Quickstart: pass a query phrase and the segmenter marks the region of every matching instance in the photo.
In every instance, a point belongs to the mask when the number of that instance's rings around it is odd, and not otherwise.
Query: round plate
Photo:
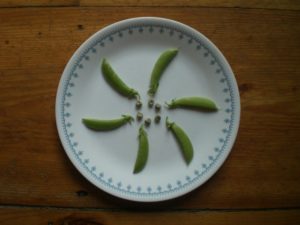
[[[214,44],[203,35],[189,26],[168,19],[148,17],[130,19],[115,23],[104,28],[93,35],[83,43],[70,59],[62,75],[57,92],[56,105],[56,119],[59,135],[64,148],[69,158],[82,175],[95,185],[104,191],[122,198],[137,201],[160,201],[174,198],[189,192],[198,187],[211,177],[221,166],[230,152],[236,137],[239,125],[240,111],[240,100],[237,85],[232,70],[224,57]],[[106,83],[101,72],[100,63],[104,57],[108,59],[114,69],[125,83],[139,91],[143,104],[141,111],[145,118],[154,118],[156,113],[153,109],[149,109],[147,105],[148,100],[147,91],[153,66],[160,54],[166,50],[174,47],[179,48],[178,54],[170,64],[162,76],[159,88],[154,101],[162,105],[174,98],[190,96],[203,96],[213,99],[219,108],[217,112],[202,112],[183,109],[169,110],[163,107],[160,113],[162,120],[159,124],[152,123],[150,127],[146,129],[149,140],[149,157],[146,166],[143,171],[137,174],[132,174],[138,148],[138,129],[142,123],[135,121],[116,130],[105,132],[98,132],[87,129],[80,120],[85,117],[92,117],[102,119],[110,119],[119,118],[123,114],[129,114],[136,117],[135,100],[130,100],[120,95]],[[166,129],[165,119],[168,115],[169,120],[177,123],[188,135],[194,147],[194,158],[188,167],[184,160],[179,147],[172,133]]]

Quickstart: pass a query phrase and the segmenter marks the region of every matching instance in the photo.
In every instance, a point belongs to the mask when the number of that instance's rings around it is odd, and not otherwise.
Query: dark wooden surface
[[[0,7],[0,175],[0,224],[151,224],[160,224],[300,224],[300,72],[300,14],[297,7],[291,8],[281,6],[276,9],[260,9],[221,7],[217,6],[210,8],[197,6],[183,7],[178,6],[166,7],[125,7],[95,7],[94,1],[66,1],[63,8],[60,1],[20,1],[8,1]],[[236,143],[228,159],[216,175],[205,184],[191,193],[178,199],[154,204],[143,204],[121,200],[104,193],[85,180],[70,163],[60,143],[56,129],[54,112],[56,91],[60,77],[65,65],[75,50],[89,36],[110,23],[127,18],[147,15],[165,17],[183,22],[197,29],[213,41],[221,50],[227,58],[235,73],[241,96],[242,111],[240,129]],[[90,3],[90,7],[80,7]]]

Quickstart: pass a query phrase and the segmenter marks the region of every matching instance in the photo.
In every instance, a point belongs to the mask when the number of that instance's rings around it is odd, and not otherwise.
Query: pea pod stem
[[[218,109],[214,101],[208,98],[202,97],[184,97],[182,98],[170,100],[172,101],[169,103],[166,102],[166,104],[169,109],[182,108],[189,108],[201,110],[212,111],[217,111]]]
[[[131,123],[131,121],[135,120],[130,115],[122,115],[122,117],[120,118],[109,120],[102,120],[91,118],[83,118],[82,121],[85,126],[93,130],[100,131],[107,131],[116,129],[126,124],[127,123]]]
[[[148,157],[149,147],[148,139],[146,131],[144,129],[143,124],[139,129],[139,136],[138,134],[139,144],[138,151],[137,155],[133,172],[135,174],[141,172],[144,168],[147,162]]]
[[[162,53],[157,60],[152,71],[151,76],[149,88],[148,93],[150,96],[154,96],[157,90],[159,85],[159,81],[163,73],[167,67],[173,59],[177,54],[178,50],[177,48],[171,48],[173,49],[169,49]]]
[[[140,100],[140,96],[138,92],[134,89],[127,86],[121,79],[113,69],[105,57],[102,61],[101,70],[102,68],[102,73],[105,79],[110,86],[116,91],[120,94],[131,99],[135,97],[138,100]]]
[[[194,153],[192,144],[189,138],[182,128],[177,125],[177,124],[173,122],[169,122],[168,117],[166,119],[166,125],[169,130],[171,130],[177,141],[180,147],[182,153],[184,157],[186,163],[189,165],[193,158],[193,155]]]

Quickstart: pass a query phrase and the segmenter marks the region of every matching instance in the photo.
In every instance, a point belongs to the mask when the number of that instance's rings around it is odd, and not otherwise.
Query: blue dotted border
[[[198,180],[212,168],[218,160],[226,147],[231,135],[234,122],[234,116],[235,108],[234,95],[232,85],[228,76],[225,72],[219,61],[212,53],[199,39],[185,31],[169,25],[145,24],[140,24],[133,26],[129,26],[111,32],[91,43],[89,45],[80,55],[73,66],[63,87],[63,97],[61,103],[61,115],[64,135],[70,148],[78,161],[85,170],[93,177],[103,185],[109,188],[124,194],[145,197],[152,197],[159,196],[182,190]],[[65,112],[65,107],[69,108],[70,104],[66,99],[72,97],[71,92],[68,92],[68,87],[73,87],[74,83],[70,82],[73,76],[78,78],[78,74],[75,72],[77,68],[83,68],[82,59],[89,60],[89,58],[86,54],[90,51],[96,53],[95,45],[105,46],[105,40],[112,42],[114,41],[114,36],[118,35],[121,39],[126,31],[131,35],[136,29],[138,33],[143,33],[145,28],[149,28],[148,32],[155,32],[157,29],[162,34],[167,30],[171,36],[177,33],[179,34],[178,38],[182,40],[187,37],[188,41],[188,44],[197,43],[197,50],[203,48],[206,50],[205,57],[209,55],[213,58],[211,65],[217,63],[219,69],[217,69],[216,73],[222,72],[225,78],[221,78],[223,84],[225,81],[229,89],[224,89],[224,92],[229,91],[230,97],[229,101],[231,106],[226,113],[230,113],[230,120],[225,119],[225,123],[229,123],[228,130],[225,129],[227,134],[225,138],[218,140],[223,144],[220,149],[216,148],[218,154],[214,157],[210,156],[209,158],[211,162],[208,166],[204,164],[202,165],[203,169],[200,173],[199,169],[194,171],[194,177],[186,176],[185,182],[180,180],[176,181],[176,185],[168,184],[166,188],[159,186],[155,188],[148,186],[144,192],[140,186],[133,188],[130,184],[125,186],[120,182],[113,183],[113,179],[109,176],[106,180],[103,173],[96,174],[96,169],[94,166],[90,168],[88,167],[89,159],[81,159],[82,152],[75,149],[78,143],[71,140],[74,136],[74,133],[68,131],[67,127],[71,127],[70,123],[66,122],[66,119],[71,116],[69,112]]]

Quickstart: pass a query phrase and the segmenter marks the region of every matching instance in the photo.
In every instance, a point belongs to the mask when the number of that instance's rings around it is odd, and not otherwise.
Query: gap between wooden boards
[[[153,7],[157,6],[186,7],[201,7],[234,8],[274,9],[287,10],[300,10],[300,1],[288,0],[280,0],[276,1],[270,0],[258,0],[250,1],[230,0],[232,1],[220,0],[213,1],[207,0],[192,0],[194,1],[182,0],[167,1],[163,0],[113,0],[115,1],[107,0],[43,0],[2,0],[0,3],[0,7],[55,7],[68,7],[72,6],[74,7],[78,6],[87,7],[99,7],[114,6],[118,7],[123,6],[136,6]]]

